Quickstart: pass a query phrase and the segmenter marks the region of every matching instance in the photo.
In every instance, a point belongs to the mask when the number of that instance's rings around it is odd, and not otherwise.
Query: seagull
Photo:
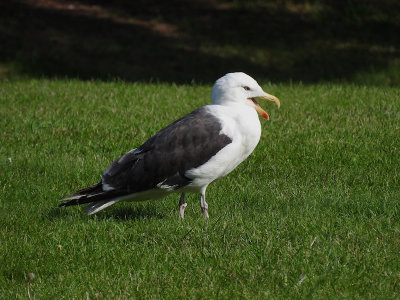
[[[113,162],[101,176],[101,181],[63,198],[59,201],[65,201],[58,207],[64,207],[75,205],[88,204],[84,209],[89,215],[94,214],[118,202],[125,201],[141,201],[161,198],[173,193],[180,193],[179,206],[179,215],[183,219],[186,206],[185,193],[195,193],[200,194],[200,206],[205,219],[209,219],[208,208],[205,195],[209,184],[225,176],[233,170],[251,154],[260,140],[261,132],[261,125],[257,113],[268,120],[269,116],[258,103],[257,99],[269,100],[280,106],[280,102],[278,98],[265,92],[253,78],[243,72],[227,73],[216,81],[213,87],[211,96],[212,104],[201,107],[177,120],[158,132],[137,148],[131,150]]]

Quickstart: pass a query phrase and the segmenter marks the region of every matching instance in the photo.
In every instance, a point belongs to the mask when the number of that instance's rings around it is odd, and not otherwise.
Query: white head
[[[217,80],[213,86],[212,97],[213,104],[222,105],[233,105],[241,104],[253,107],[263,117],[267,119],[269,118],[267,113],[260,107],[255,98],[259,98],[275,102],[279,108],[280,104],[279,99],[269,94],[265,93],[255,80],[247,74],[240,72],[233,73],[229,73]]]

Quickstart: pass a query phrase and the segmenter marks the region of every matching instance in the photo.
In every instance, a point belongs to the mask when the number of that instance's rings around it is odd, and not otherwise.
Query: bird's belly
[[[204,164],[196,168],[187,171],[185,175],[193,180],[189,187],[193,188],[205,186],[218,179],[228,174],[232,171],[249,156],[256,146],[259,140],[258,136],[251,139],[251,137],[246,137],[246,141],[241,140],[237,140],[231,143],[222,149]]]
[[[224,134],[231,138],[232,142],[219,151],[204,164],[198,167],[186,171],[185,176],[193,180],[188,188],[200,188],[206,186],[212,182],[228,174],[250,155],[258,143],[261,135],[261,126],[256,111],[252,108],[245,106],[241,106],[239,110],[221,106],[213,106],[212,114],[216,116],[222,125],[221,134]]]

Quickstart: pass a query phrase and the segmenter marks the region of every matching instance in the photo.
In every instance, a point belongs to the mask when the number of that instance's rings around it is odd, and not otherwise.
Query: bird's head
[[[232,103],[239,103],[254,107],[260,115],[266,119],[269,119],[268,114],[261,108],[256,99],[262,99],[274,102],[280,107],[280,102],[278,98],[274,96],[264,92],[255,80],[247,74],[240,72],[235,73],[229,73],[217,80],[213,86],[212,95],[212,100],[214,104],[224,105],[228,105]]]

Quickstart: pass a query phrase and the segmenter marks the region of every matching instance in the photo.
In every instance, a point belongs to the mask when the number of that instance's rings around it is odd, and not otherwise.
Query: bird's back
[[[188,170],[193,169],[207,162],[207,160],[231,142],[230,138],[224,134],[220,134],[221,129],[221,125],[209,111],[204,107],[196,110],[171,124],[154,135],[142,145],[136,149],[130,151],[120,158],[112,163],[102,176],[102,182],[105,187],[110,190],[114,189],[125,190],[127,194],[136,193],[155,188],[162,188],[172,190],[178,189],[191,183],[193,179],[185,175]]]

